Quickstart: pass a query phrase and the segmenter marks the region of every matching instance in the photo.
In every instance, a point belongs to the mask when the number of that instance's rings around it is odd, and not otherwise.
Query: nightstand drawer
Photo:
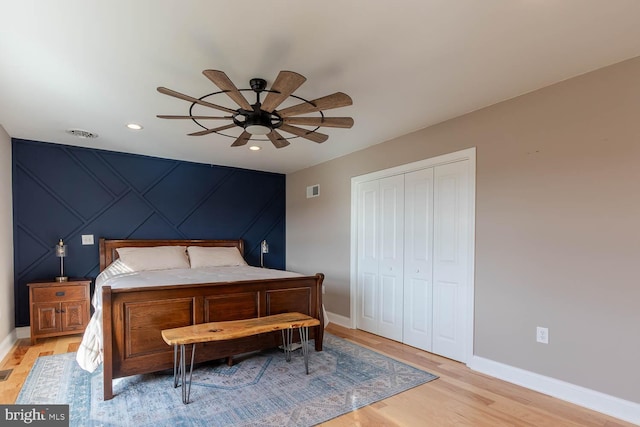
[[[62,301],[83,300],[88,299],[87,291],[87,287],[83,286],[54,286],[56,287],[42,288],[32,288],[32,302],[49,302]]]

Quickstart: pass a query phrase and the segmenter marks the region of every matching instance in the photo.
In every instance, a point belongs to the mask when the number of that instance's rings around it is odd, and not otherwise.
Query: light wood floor
[[[435,374],[440,378],[320,425],[324,427],[359,426],[467,426],[479,427],[516,426],[597,426],[616,427],[633,425],[605,415],[508,383],[474,372],[464,365],[402,344],[360,331],[343,328],[332,324],[327,328],[328,332]],[[80,336],[72,336],[39,340],[37,345],[31,346],[29,340],[20,340],[9,355],[0,363],[0,370],[14,369],[8,380],[0,383],[0,404],[9,404],[14,402],[35,360],[40,356],[76,351],[80,341]]]

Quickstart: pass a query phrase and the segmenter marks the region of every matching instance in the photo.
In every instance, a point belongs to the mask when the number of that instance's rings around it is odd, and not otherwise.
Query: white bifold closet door
[[[432,352],[436,353],[455,360],[466,361],[465,345],[468,341],[467,335],[474,332],[468,330],[469,298],[470,286],[469,279],[472,262],[470,258],[469,215],[469,197],[468,160],[435,167],[434,172],[434,233],[433,246],[434,250],[433,265],[433,325]]]
[[[468,161],[459,161],[377,180],[360,183],[358,191],[358,242],[357,286],[358,302],[356,320],[358,328],[457,360],[464,361],[467,332],[469,259],[468,188]]]
[[[358,192],[359,225],[358,230],[358,278],[357,283],[358,305],[357,322],[361,329],[402,342],[403,322],[403,281],[404,267],[403,263],[404,177],[400,175],[362,183]]]
[[[434,219],[433,196],[433,186],[434,172],[432,168],[405,174],[405,194],[406,198],[405,221],[405,275],[404,298],[404,324],[403,343],[428,351],[432,351],[433,317],[433,236]]]

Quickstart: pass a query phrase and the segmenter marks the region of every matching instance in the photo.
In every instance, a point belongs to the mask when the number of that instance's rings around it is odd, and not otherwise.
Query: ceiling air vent
[[[92,138],[97,138],[98,134],[90,132],[85,130],[77,129],[70,129],[66,130],[66,134],[67,133],[74,136],[85,139]]]

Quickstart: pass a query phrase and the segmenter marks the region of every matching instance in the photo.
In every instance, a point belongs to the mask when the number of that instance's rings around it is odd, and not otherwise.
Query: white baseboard
[[[17,339],[16,332],[15,328],[7,337],[0,342],[0,361],[2,361],[12,349]]]
[[[340,326],[347,328],[351,328],[351,319],[348,317],[329,312],[326,312],[327,317],[330,323],[333,323]]]
[[[19,327],[15,329],[16,333],[17,339],[21,339],[30,338],[30,328],[31,327],[28,326],[24,327]]]
[[[507,365],[477,356],[473,356],[467,366],[472,369],[487,375],[537,391],[562,400],[632,423],[640,425],[640,404],[622,399],[576,385]]]
[[[0,361],[2,361],[12,349],[17,340],[25,338],[30,338],[30,327],[20,327],[14,329],[5,339],[0,342]]]

